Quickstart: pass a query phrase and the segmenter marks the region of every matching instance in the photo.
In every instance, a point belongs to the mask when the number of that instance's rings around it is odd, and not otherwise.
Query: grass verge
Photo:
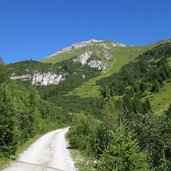
[[[88,157],[80,152],[80,151],[75,149],[71,149],[70,151],[73,159],[75,162],[75,167],[80,171],[96,171],[96,170],[93,166],[93,162],[94,162],[93,158]]]

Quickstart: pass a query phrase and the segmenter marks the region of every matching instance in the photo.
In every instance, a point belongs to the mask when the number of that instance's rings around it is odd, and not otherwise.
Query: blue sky
[[[91,39],[91,38],[118,41],[130,45],[146,45],[161,40],[171,38],[171,0],[92,0],[0,0],[0,55],[6,63],[29,59],[39,60],[51,54],[56,51],[73,43]]]

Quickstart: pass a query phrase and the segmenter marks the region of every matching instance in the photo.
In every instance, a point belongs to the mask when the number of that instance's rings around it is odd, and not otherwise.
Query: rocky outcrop
[[[87,64],[88,65],[92,68],[97,68],[99,70],[106,70],[107,66],[104,62],[100,60],[96,60],[94,59],[88,62],[88,59],[91,57],[92,53],[93,52],[89,51],[81,55],[77,58],[72,61],[77,62],[78,62],[82,64],[83,65]],[[109,54],[105,53],[107,54],[105,54],[107,59],[109,60],[110,56],[109,58]]]
[[[34,73],[32,80],[32,84],[39,85],[49,85],[51,84],[58,85],[61,81],[65,80],[65,79],[62,74],[57,75],[57,74],[52,73],[48,72],[49,73]]]
[[[121,43],[115,42],[111,44],[113,45],[111,46],[116,47],[118,46],[122,47],[126,47],[126,45]]]
[[[75,62],[79,62],[83,65],[87,64],[87,60],[91,57],[92,52],[91,51],[87,51],[89,52],[86,52],[78,57],[79,58],[72,60]]]
[[[107,50],[103,49],[103,52],[105,60],[107,60],[107,61],[111,60],[111,55]]]
[[[94,45],[94,43],[99,43],[99,46],[101,46],[106,49],[111,49],[113,47],[118,47],[116,46],[125,47],[127,46],[123,44],[118,42],[105,41],[103,40],[89,39],[91,40],[85,41],[78,43],[73,44],[70,46],[57,51],[51,55],[45,58],[46,60],[46,58],[50,58],[60,54],[74,50],[78,50],[82,48],[87,47],[89,45]]]
[[[105,49],[111,49],[111,45],[106,43],[101,43],[100,46],[101,46]]]
[[[99,70],[106,70],[107,69],[107,65],[102,61],[98,60],[93,60],[89,62],[88,65],[92,68],[97,68]]]
[[[11,77],[12,80],[16,80],[29,81],[32,79],[32,76],[28,74],[29,75],[25,75],[15,76],[14,72]]]
[[[46,58],[49,58],[56,55],[70,51],[70,50],[83,48],[92,43],[103,42],[103,40],[102,40],[90,39],[92,40],[85,41],[78,43],[73,44],[70,46],[62,49],[56,52],[48,57]]]
[[[11,78],[13,80],[18,80],[27,81],[31,81],[32,84],[37,85],[58,85],[61,81],[65,80],[65,78],[67,74],[57,74],[49,72],[47,73],[34,72],[32,76],[31,74],[18,76],[12,75]]]
[[[126,47],[127,46],[121,43],[108,41],[101,40],[91,39],[90,40],[81,42],[79,43],[72,44],[71,46],[67,47],[55,52],[55,53],[45,58],[50,58],[57,55],[67,52],[68,52],[75,49],[77,50],[85,47],[89,45],[93,45],[93,43],[99,43],[99,45],[106,49],[112,49],[110,48],[118,46],[122,47]]]
[[[92,39],[88,41],[84,41],[79,43],[74,44],[69,48],[74,49],[79,49],[84,47],[92,43],[103,42],[103,40],[100,40]]]

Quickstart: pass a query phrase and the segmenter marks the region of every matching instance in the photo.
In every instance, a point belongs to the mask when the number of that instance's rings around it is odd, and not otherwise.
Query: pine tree
[[[133,140],[133,136],[131,132],[127,132],[122,125],[115,131],[117,132],[112,132],[112,139],[106,150],[102,155],[101,157],[101,161],[98,167],[98,170],[101,171],[137,171],[137,170],[141,171],[148,170],[149,165],[148,164],[146,155],[142,152],[141,151],[136,140]]]

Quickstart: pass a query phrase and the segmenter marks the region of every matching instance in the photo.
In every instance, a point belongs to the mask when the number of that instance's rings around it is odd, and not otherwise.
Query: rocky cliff
[[[57,74],[49,72],[45,73],[35,72],[33,74],[21,75],[17,75],[13,74],[11,77],[12,80],[18,80],[27,81],[31,81],[32,84],[37,85],[53,85],[51,84],[58,85],[61,81],[65,80],[65,78],[67,74],[68,73],[63,74],[65,73]]]

